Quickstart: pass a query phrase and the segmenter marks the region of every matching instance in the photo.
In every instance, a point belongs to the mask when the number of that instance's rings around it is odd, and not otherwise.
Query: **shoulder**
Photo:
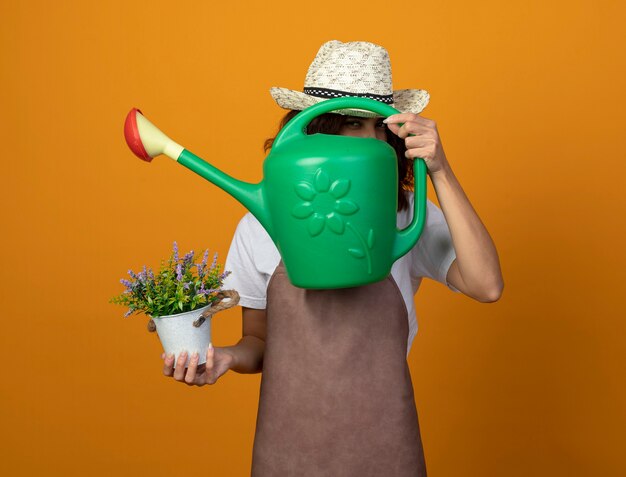
[[[235,240],[242,240],[242,241],[259,243],[272,242],[267,232],[258,220],[249,212],[242,217],[237,226],[235,233]]]
[[[232,273],[223,281],[225,287],[237,290],[240,296],[240,305],[249,308],[262,309],[266,307],[266,290],[268,282],[280,259],[278,252],[270,237],[256,218],[248,212],[239,222],[227,257],[225,269]]]
[[[252,213],[248,212],[240,219],[237,229],[237,232],[261,235],[264,233],[267,234],[267,233],[258,220]]]
[[[229,257],[235,260],[239,260],[241,256],[245,256],[249,262],[256,264],[257,267],[264,268],[270,268],[278,264],[280,257],[275,245],[268,233],[260,223],[250,212],[243,216],[238,225],[235,232],[229,253]]]

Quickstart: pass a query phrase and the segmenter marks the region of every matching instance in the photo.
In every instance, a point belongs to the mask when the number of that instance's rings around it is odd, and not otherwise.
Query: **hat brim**
[[[269,92],[273,98],[280,107],[291,110],[302,110],[313,105],[328,100],[325,98],[320,98],[309,95],[302,92],[278,87],[272,87]],[[394,90],[393,95],[394,102],[391,106],[403,113],[410,112],[418,115],[427,105],[429,101],[429,93],[425,90],[417,89]],[[354,109],[348,109],[334,112],[341,114],[360,117],[375,117],[380,116],[375,113],[367,111]]]

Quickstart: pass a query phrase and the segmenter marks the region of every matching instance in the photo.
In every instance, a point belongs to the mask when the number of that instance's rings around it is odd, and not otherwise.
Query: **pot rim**
[[[208,303],[210,304],[203,306],[205,307],[198,308],[184,312],[174,314],[158,316],[156,317],[149,315],[148,316],[149,318],[154,320],[161,319],[174,318],[179,317],[193,313],[197,313],[197,312],[202,310],[202,311],[211,307],[213,303]]]

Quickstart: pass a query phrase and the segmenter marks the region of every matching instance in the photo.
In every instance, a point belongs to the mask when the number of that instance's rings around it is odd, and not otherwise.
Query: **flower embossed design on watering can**
[[[297,205],[292,211],[293,216],[300,219],[308,219],[307,229],[311,237],[318,236],[324,229],[326,225],[330,231],[338,235],[343,235],[347,228],[355,235],[359,245],[346,250],[356,258],[367,258],[367,273],[372,274],[371,259],[371,250],[374,244],[374,229],[370,228],[367,233],[367,242],[359,231],[348,221],[342,216],[348,216],[354,214],[359,210],[359,206],[353,201],[343,197],[348,193],[351,183],[349,179],[338,179],[331,183],[328,175],[322,167],[315,172],[314,184],[303,181],[297,183],[294,188],[295,192],[304,202]],[[323,197],[324,193],[330,196],[321,206],[313,204],[318,197]]]
[[[353,287],[375,282],[387,277],[394,262],[413,247],[421,235],[426,215],[426,166],[422,159],[414,160],[415,204],[413,219],[405,229],[399,231],[396,226],[398,177],[396,153],[390,145],[379,139],[320,134],[306,135],[306,126],[320,114],[346,109],[357,109],[369,111],[385,117],[399,112],[390,106],[367,98],[346,97],[323,101],[300,112],[276,136],[271,151],[263,163],[264,177],[259,184],[251,184],[237,180],[217,169],[170,139],[144,117],[138,109],[132,109],[126,118],[125,137],[130,149],[142,159],[148,161],[160,154],[165,154],[220,187],[241,202],[261,223],[277,246],[291,282],[297,287],[315,289]]]

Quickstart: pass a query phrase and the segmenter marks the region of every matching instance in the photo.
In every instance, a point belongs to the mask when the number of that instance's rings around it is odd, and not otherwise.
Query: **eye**
[[[383,121],[383,119],[381,119],[376,122],[376,128],[384,129],[386,128],[386,124]]]
[[[354,119],[347,119],[344,124],[346,126],[355,129],[353,128],[357,128],[361,126],[361,121]]]

